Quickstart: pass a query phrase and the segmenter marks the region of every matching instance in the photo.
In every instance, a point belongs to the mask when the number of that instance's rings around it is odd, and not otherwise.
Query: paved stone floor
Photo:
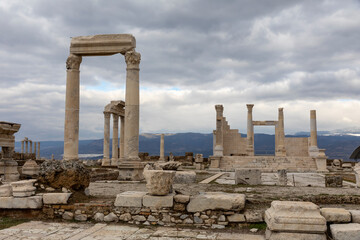
[[[182,239],[182,240],[199,239],[235,240],[264,240],[265,238],[260,235],[256,235],[235,233],[217,232],[209,230],[193,229],[184,229],[164,227],[154,227],[148,228],[115,224],[106,224],[100,223],[96,224],[86,223],[60,223],[50,222],[32,221],[5,229],[0,230],[0,240],[23,240],[27,239],[32,240],[61,240],[65,239],[74,240],[111,240],[115,239],[138,240],[144,239],[159,240]]]

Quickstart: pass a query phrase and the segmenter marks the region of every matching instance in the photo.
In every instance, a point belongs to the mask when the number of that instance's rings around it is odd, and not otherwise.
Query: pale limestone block
[[[44,193],[43,196],[43,200],[44,204],[67,204],[68,200],[71,195],[71,193]]]
[[[222,210],[228,210],[235,209],[242,210],[245,205],[245,194],[235,194],[219,192],[206,192],[195,196],[191,198],[190,202],[187,206],[187,212],[199,212],[207,210],[213,210],[217,209]]]
[[[263,212],[259,211],[251,210],[246,210],[244,214],[246,219],[246,222],[250,223],[263,222]]]
[[[20,197],[22,198],[14,197],[0,197],[0,209],[4,208],[5,209],[38,209],[42,208],[43,205],[42,196],[32,196],[28,197]]]
[[[265,221],[269,229],[269,230],[282,232],[286,231],[290,231],[302,233],[323,233],[327,230],[326,221],[324,217],[320,215],[320,211],[318,206],[310,202],[283,201],[273,201],[270,208],[266,210],[265,215]]]
[[[178,203],[188,203],[190,201],[190,197],[191,196],[187,195],[178,194],[174,196],[174,201]]]
[[[67,211],[65,211],[62,216],[63,219],[66,220],[73,220],[74,216],[75,215],[71,212]]]
[[[196,181],[196,175],[195,171],[176,171],[175,177],[174,179],[174,183],[178,184],[182,184],[195,183]]]
[[[12,188],[10,184],[3,184],[5,185],[1,185],[0,188],[0,197],[11,197],[12,195]]]
[[[360,238],[360,224],[356,223],[349,223],[347,224],[331,224],[330,227],[331,233],[334,240],[359,240]]]
[[[229,222],[244,222],[246,221],[245,218],[244,214],[234,214],[227,217],[227,218]]]
[[[242,168],[240,169],[236,169],[235,172],[235,184],[243,184],[256,185],[260,185],[261,183],[261,171],[260,169],[248,168]]]
[[[142,207],[142,205],[143,197],[147,194],[146,192],[132,191],[129,191],[125,192],[118,194],[114,203],[114,206],[119,207]]]
[[[347,223],[351,222],[351,215],[349,211],[345,209],[341,208],[322,208],[320,211],[322,216],[324,216],[327,222],[343,223]]]
[[[27,160],[23,166],[22,169],[22,174],[25,175],[30,176],[34,176],[38,175],[40,170],[40,166],[35,162],[37,161],[31,160]]]
[[[18,181],[10,183],[11,187],[12,185],[13,196],[16,197],[26,197],[30,196],[35,195],[36,186],[35,188],[33,185],[36,181],[36,179],[32,179],[30,180],[26,180]]]
[[[169,194],[170,190],[172,189],[172,185],[175,175],[175,171],[157,170],[147,170],[143,173],[147,183],[146,186],[148,190],[148,193],[155,196],[163,196]]]
[[[143,198],[143,206],[147,207],[156,208],[161,208],[172,207],[173,205],[173,198],[174,198],[172,194],[165,196],[159,196],[145,195]]]
[[[110,213],[104,217],[104,221],[107,222],[113,222],[117,221],[116,222],[118,221],[118,217],[112,212]]]
[[[349,210],[349,211],[351,214],[352,222],[355,223],[360,223],[360,210]]]
[[[323,233],[304,233],[276,232],[271,231],[267,229],[266,232],[266,240],[326,240],[326,235]]]

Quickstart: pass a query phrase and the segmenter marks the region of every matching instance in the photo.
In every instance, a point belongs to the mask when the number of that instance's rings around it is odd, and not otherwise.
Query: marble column
[[[36,160],[37,152],[37,142],[34,142],[34,150],[35,158]]]
[[[125,120],[123,116],[120,116],[120,126],[121,124],[120,133],[120,159],[123,160],[124,158],[124,140],[125,124]]]
[[[119,123],[119,116],[116,114],[112,114],[113,120],[113,129],[112,146],[112,154],[111,165],[118,165],[118,157],[119,159],[118,148],[119,144],[118,143]]]
[[[24,140],[22,140],[21,143],[21,153],[24,153]]]
[[[30,141],[29,151],[30,149],[29,153],[32,154],[33,149],[32,148],[32,141],[30,139],[29,143]]]
[[[103,158],[102,165],[105,166],[109,166],[110,164],[110,113],[104,112],[104,134],[103,153]]]
[[[248,112],[247,117],[247,146],[246,151],[248,156],[254,156],[254,131],[253,122],[252,111],[254,104],[247,104],[247,108]]]
[[[286,156],[285,144],[285,140],[284,123],[284,119],[283,108],[279,108],[278,111],[278,123],[276,129],[276,151],[275,155],[278,156]]]
[[[215,105],[216,113],[216,142],[214,152],[214,156],[223,156],[223,109],[224,109],[222,105]]]
[[[164,150],[164,134],[161,134],[160,143],[160,156],[159,161],[165,161]]]
[[[316,114],[316,110],[311,110],[310,113],[310,138],[309,155],[312,157],[317,157],[319,154],[319,150],[317,144],[317,131]]]
[[[70,54],[66,62],[67,74],[66,89],[65,112],[64,142],[64,154],[63,156],[64,160],[78,160],[79,129],[79,107],[80,73],[79,69],[82,60],[82,56]]]
[[[125,159],[130,160],[141,161],[138,155],[139,151],[139,66],[141,58],[141,54],[134,51],[130,51],[125,53],[125,60],[127,65],[126,84],[125,109],[125,144],[124,155]]]
[[[40,154],[40,142],[38,142],[37,145],[37,159],[41,159]]]
[[[28,153],[28,140],[25,140],[25,153]]]
[[[143,169],[144,167],[139,156],[139,107],[139,66],[141,58],[141,55],[133,50],[125,53],[125,59],[127,66],[126,80],[125,113],[124,148],[124,160],[119,165],[119,180],[143,180]]]

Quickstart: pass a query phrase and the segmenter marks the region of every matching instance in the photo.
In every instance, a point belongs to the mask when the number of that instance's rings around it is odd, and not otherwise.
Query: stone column
[[[277,131],[276,134],[277,139],[276,142],[276,156],[286,156],[285,144],[285,140],[284,123],[284,119],[283,108],[279,108],[278,111],[278,122],[276,130]]]
[[[247,116],[247,146],[246,151],[248,156],[254,156],[254,131],[253,122],[252,111],[254,104],[247,104],[248,113]]]
[[[25,143],[25,153],[28,153],[28,141],[26,138]]]
[[[164,150],[164,134],[161,134],[160,143],[160,156],[159,161],[165,161]]]
[[[216,143],[214,151],[214,156],[223,156],[223,109],[224,109],[222,105],[215,105],[216,113]]]
[[[40,154],[40,142],[38,142],[37,145],[37,159],[41,159]]]
[[[140,160],[138,155],[139,149],[139,66],[141,58],[140,54],[134,51],[130,51],[125,53],[125,60],[127,65],[126,84],[125,109],[125,145],[124,154],[126,159],[131,160]]]
[[[319,153],[319,150],[317,144],[317,132],[316,115],[316,110],[311,110],[310,113],[310,138],[309,155],[312,157],[317,157]]]
[[[35,158],[36,160],[37,152],[37,142],[34,142],[34,150]]]
[[[118,145],[119,125],[119,116],[116,114],[112,114],[113,120],[113,130],[112,147],[112,154],[111,165],[118,165],[118,157],[119,159],[118,149],[119,143]]]
[[[143,180],[143,165],[138,155],[139,155],[139,66],[141,58],[141,55],[133,50],[125,53],[125,60],[127,65],[126,84],[125,109],[125,113],[124,150],[124,161],[120,163],[119,168],[119,180]]]
[[[64,142],[64,154],[63,156],[64,160],[77,160],[78,158],[79,129],[79,95],[80,81],[79,83],[80,72],[79,70],[82,59],[82,57],[74,54],[70,54],[66,62],[67,74],[66,89],[65,112]]]
[[[111,164],[110,161],[110,113],[104,112],[104,136],[103,151],[103,155],[102,166],[108,166]]]
[[[32,149],[33,151],[32,146],[32,141],[30,139],[30,142],[29,151],[30,149],[29,153],[32,154]]]
[[[21,143],[21,153],[24,153],[24,140],[22,140]]]
[[[125,124],[125,120],[123,116],[120,116],[120,126],[121,124],[120,133],[120,159],[123,160],[124,158],[124,146],[125,148],[124,140]]]

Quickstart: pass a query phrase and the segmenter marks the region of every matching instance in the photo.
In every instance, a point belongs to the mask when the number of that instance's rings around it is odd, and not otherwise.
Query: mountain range
[[[206,157],[212,154],[212,149],[213,139],[212,134],[192,133],[178,133],[174,134],[165,134],[165,155],[167,155],[171,152],[176,156],[185,154],[185,152],[202,153]],[[360,134],[340,132],[333,134],[330,132],[319,132],[318,139],[318,144],[319,148],[324,148],[328,157],[333,159],[338,158],[348,160],[351,154],[360,144]],[[79,156],[83,158],[102,158],[103,148],[103,139],[96,139],[92,140],[79,140]],[[160,141],[160,134],[145,134],[147,133],[139,135],[139,152],[147,152],[151,155],[159,155]],[[275,142],[275,136],[268,134],[255,134],[254,138],[255,144],[255,154],[270,155],[274,154]],[[55,158],[56,159],[61,159],[63,152],[63,141],[41,141],[41,157],[50,158],[53,153]],[[303,132],[292,135],[286,135],[286,137],[305,137],[309,136],[309,133]],[[15,150],[20,151],[21,147],[21,143],[16,141]]]

